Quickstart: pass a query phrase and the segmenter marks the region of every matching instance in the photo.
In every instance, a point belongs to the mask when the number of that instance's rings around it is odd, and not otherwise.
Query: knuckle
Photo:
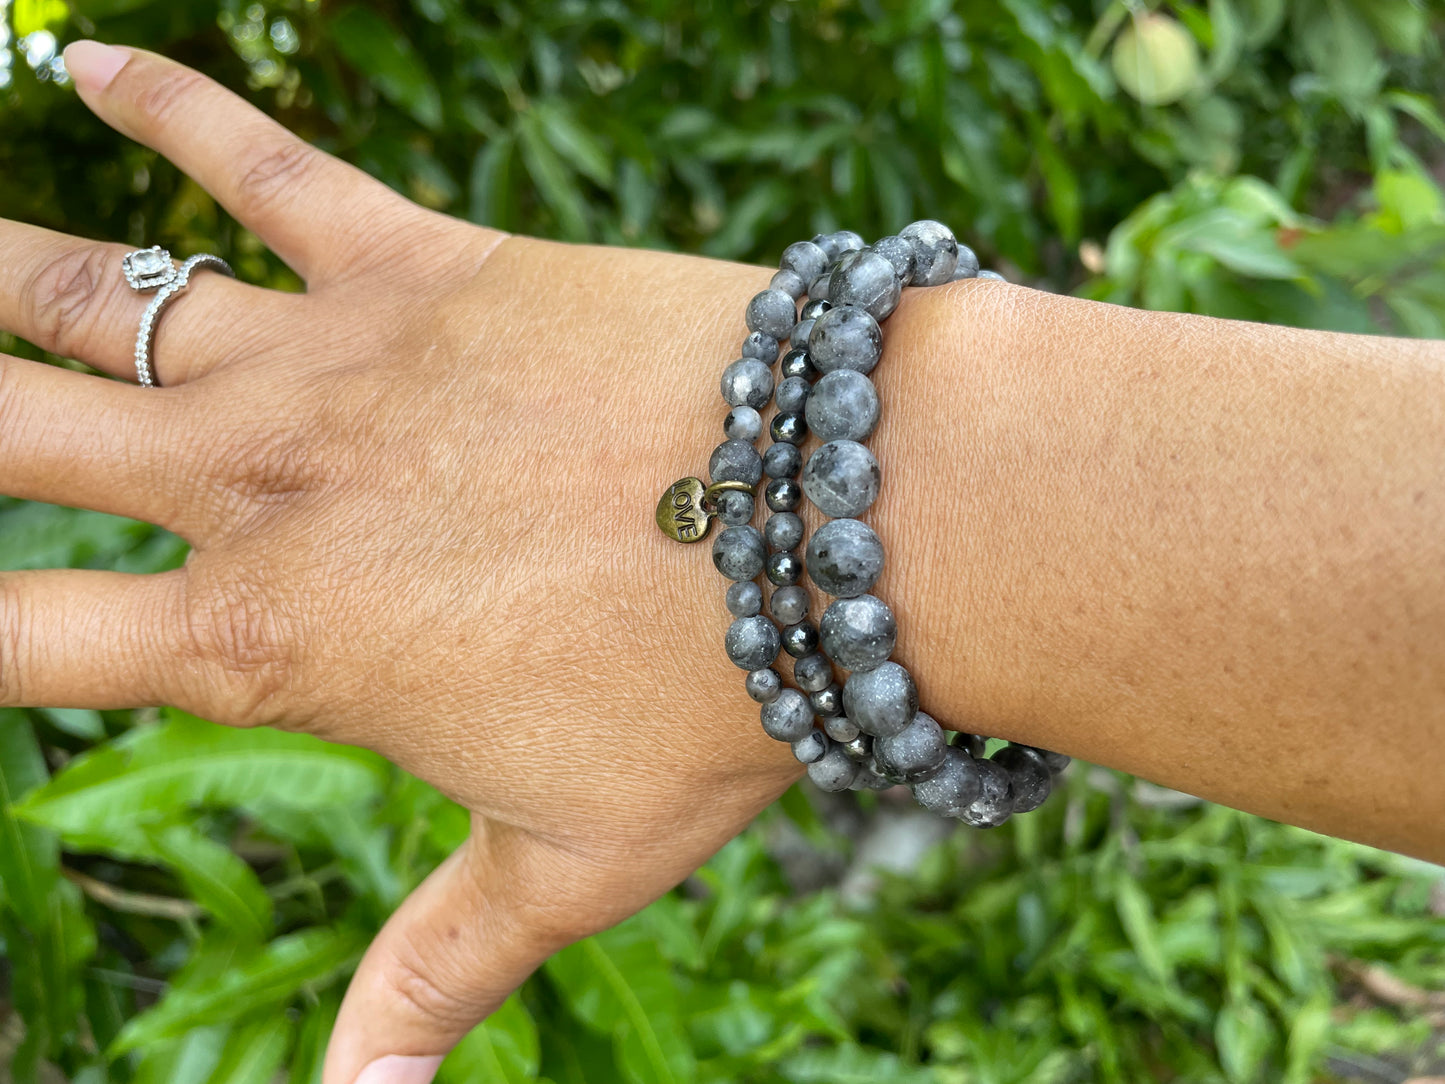
[[[23,597],[19,584],[13,576],[0,576],[0,706],[19,706],[23,704],[21,653],[25,638],[23,632],[24,620]]]
[[[96,245],[64,251],[44,263],[26,283],[21,296],[23,310],[27,312],[40,344],[61,354],[72,355],[84,352],[95,331],[103,299],[111,287],[111,278],[114,271],[112,255],[106,248]]]
[[[403,940],[391,954],[390,966],[384,969],[384,981],[401,1004],[420,1020],[427,1021],[429,1025],[465,1031],[475,1023],[480,1013],[463,985],[453,992],[445,978],[432,965],[428,964],[409,940]]]
[[[319,154],[314,148],[297,139],[286,137],[279,142],[256,151],[238,171],[237,192],[243,202],[253,207],[271,203],[305,182],[316,166]]]
[[[144,126],[151,130],[162,129],[179,116],[182,108],[195,105],[194,96],[203,90],[207,82],[206,78],[194,70],[176,66],[149,80],[137,90],[134,96],[134,107]]]
[[[219,693],[214,699],[216,721],[242,727],[273,724],[284,715],[284,698],[291,686],[293,655],[280,613],[255,585],[238,579],[220,590],[187,598],[185,628],[187,652],[211,675]]]

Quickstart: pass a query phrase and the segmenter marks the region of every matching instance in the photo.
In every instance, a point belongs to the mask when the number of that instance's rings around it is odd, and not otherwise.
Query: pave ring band
[[[228,264],[218,256],[203,253],[192,256],[176,267],[169,252],[157,245],[127,253],[121,266],[127,282],[137,292],[157,291],[142,315],[135,345],[135,363],[138,382],[143,387],[159,387],[150,360],[157,322],[164,307],[188,285],[191,272],[197,269],[210,269],[234,278],[234,273]]]

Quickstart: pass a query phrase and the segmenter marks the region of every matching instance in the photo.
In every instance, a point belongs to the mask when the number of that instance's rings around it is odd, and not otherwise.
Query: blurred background
[[[0,215],[99,238],[223,253],[248,280],[298,290],[296,279],[170,165],[97,124],[71,91],[57,50],[80,35],[150,47],[206,71],[304,135],[425,205],[506,229],[567,240],[671,248],[771,264],[788,240],[843,226],[878,237],[921,215],[943,219],[1011,280],[1126,304],[1325,328],[1445,338],[1445,81],[1440,0],[1003,0],[800,0],[312,3],[307,0],[0,0]],[[1422,1084],[1445,1077],[1445,870],[1291,829],[1076,763],[1056,800],[992,833],[955,830],[873,794],[828,796],[797,787],[686,884],[633,920],[558,955],[446,1062],[450,1082],[1049,1084],[1146,1081]],[[312,1082],[350,967],[391,909],[466,833],[465,815],[430,788],[366,753],[274,731],[229,732],[176,712],[0,711],[0,1081]],[[179,541],[140,523],[0,498],[0,567],[170,568],[184,559]],[[36,350],[0,333],[0,350],[38,358]]]

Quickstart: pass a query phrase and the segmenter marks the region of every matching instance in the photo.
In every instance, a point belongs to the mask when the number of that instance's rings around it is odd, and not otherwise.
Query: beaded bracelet
[[[931,286],[969,277],[997,279],[943,224],[925,219],[869,247],[858,234],[843,230],[787,246],[769,287],[749,301],[743,356],[726,367],[720,385],[730,410],[724,421],[724,440],[709,457],[710,487],[695,478],[680,479],[665,491],[657,507],[657,525],[671,538],[689,543],[707,537],[714,515],[726,525],[713,543],[714,564],[732,582],[724,599],[733,619],[724,640],[729,659],[747,672],[746,691],[761,707],[763,730],[789,745],[816,785],[827,791],[908,786],[921,806],[976,827],[993,827],[1043,804],[1068,757],[1013,743],[985,759],[985,738],[975,734],[948,735],[919,705],[918,691],[907,669],[889,660],[896,638],[896,620],[885,602],[868,593],[882,571],[884,551],[877,534],[860,519],[877,497],[881,473],[865,443],[880,419],[879,398],[868,376],[883,354],[880,322],[892,314],[906,285]],[[805,571],[833,599],[815,627],[807,618],[808,595],[798,583]],[[806,530],[796,510],[804,495],[828,518],[797,556]],[[770,478],[763,496],[770,512],[762,533],[750,525],[762,476]],[[763,456],[753,446],[763,432],[761,413],[771,398],[778,407],[769,427],[772,443]],[[781,649],[794,657],[795,689],[786,687],[772,665]],[[824,441],[805,461],[800,448],[811,430]],[[776,386],[771,367],[785,338],[790,343]],[[762,572],[773,587],[766,617],[757,578]],[[834,680],[833,663],[850,672],[843,685]]]

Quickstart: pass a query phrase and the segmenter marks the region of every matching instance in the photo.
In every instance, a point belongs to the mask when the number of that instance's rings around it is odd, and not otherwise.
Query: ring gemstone
[[[124,256],[123,269],[127,281],[132,288],[138,291],[150,290],[167,284],[175,279],[177,272],[169,252],[158,245],[134,251]]]

